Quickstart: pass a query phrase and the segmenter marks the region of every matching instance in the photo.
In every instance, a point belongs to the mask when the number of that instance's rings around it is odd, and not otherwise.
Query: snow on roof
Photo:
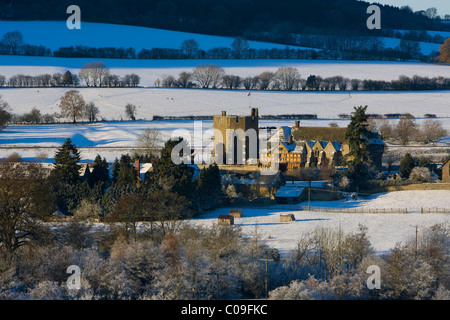
[[[339,142],[333,141],[329,142],[331,143],[336,151],[340,151],[342,146],[343,145]]]
[[[287,181],[285,187],[289,187],[292,188],[296,187],[300,187],[304,188],[309,187],[309,182],[307,181]],[[311,181],[311,187],[314,188],[325,188],[328,182],[329,181]]]
[[[281,128],[283,135],[283,139],[284,141],[288,141],[289,140],[289,136],[293,135],[292,134],[292,128],[287,126],[282,126]]]
[[[315,144],[315,141],[307,140],[306,143],[309,147],[309,148],[313,148]]]
[[[319,141],[316,143],[320,143],[319,144],[323,149],[327,146],[328,142],[324,141]]]
[[[290,198],[294,197],[296,198],[300,197],[300,196],[305,188],[294,186],[296,187],[288,186],[282,186],[278,191],[275,196],[276,197],[281,198],[285,197]]]
[[[145,180],[145,175],[152,167],[152,163],[140,163],[140,167],[139,176],[142,182],[143,181]]]

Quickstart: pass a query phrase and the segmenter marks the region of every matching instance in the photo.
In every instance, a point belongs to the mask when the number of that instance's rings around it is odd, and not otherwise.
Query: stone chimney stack
[[[293,142],[293,137],[291,134],[289,137],[289,144],[292,144]]]
[[[222,111],[222,116],[226,116],[226,111]]]
[[[251,116],[254,117],[259,117],[258,110],[257,108],[252,108],[251,111]]]
[[[298,120],[296,121],[295,122],[295,128],[299,128],[300,126],[300,121]]]
[[[135,164],[134,165],[136,173],[138,176],[139,178],[140,170],[140,161],[138,158],[135,160]]]

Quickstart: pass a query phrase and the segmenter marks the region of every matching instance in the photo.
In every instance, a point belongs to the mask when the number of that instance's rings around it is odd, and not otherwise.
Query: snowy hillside
[[[18,30],[23,34],[24,42],[28,44],[37,45],[42,45],[52,50],[55,50],[61,47],[65,47],[81,45],[91,47],[120,47],[127,48],[131,47],[139,51],[142,49],[161,48],[174,48],[178,49],[184,40],[194,39],[199,43],[201,50],[206,50],[219,47],[230,47],[235,38],[196,34],[142,27],[98,23],[82,22],[79,30],[75,29],[71,30],[67,28],[66,21],[0,21],[0,38],[4,33]],[[284,48],[287,46],[277,44],[249,41],[250,48],[258,49]]]

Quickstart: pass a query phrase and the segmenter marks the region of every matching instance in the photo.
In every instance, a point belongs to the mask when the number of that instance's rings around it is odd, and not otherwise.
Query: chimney
[[[138,158],[135,160],[134,168],[135,166],[135,170],[139,177],[140,169],[140,162]]]
[[[226,111],[222,111],[222,116],[226,116]]]
[[[252,108],[251,111],[251,116],[258,116],[258,109],[256,108]]]
[[[289,137],[289,144],[292,144],[293,142],[293,137],[291,134]]]
[[[300,121],[296,120],[298,121],[295,121],[295,128],[299,128],[300,124]]]

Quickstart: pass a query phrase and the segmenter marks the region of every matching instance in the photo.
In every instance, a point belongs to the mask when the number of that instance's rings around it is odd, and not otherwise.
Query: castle
[[[225,164],[244,164],[249,162],[256,162],[259,158],[259,118],[258,109],[252,108],[249,116],[226,115],[226,111],[222,111],[221,116],[214,116],[213,120],[214,126],[214,156],[217,162]]]

